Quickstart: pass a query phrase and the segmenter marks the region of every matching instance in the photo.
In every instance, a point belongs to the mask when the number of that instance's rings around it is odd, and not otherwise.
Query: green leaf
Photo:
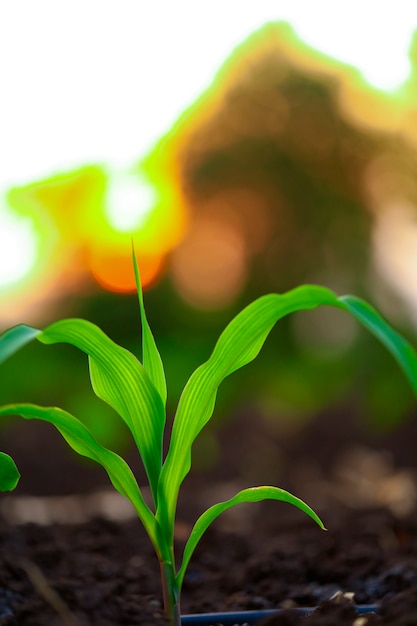
[[[23,324],[20,324],[5,331],[0,337],[0,363],[1,363],[11,356],[21,348],[35,338],[41,331]]]
[[[155,340],[147,320],[143,299],[143,295],[138,264],[134,248],[132,242],[132,253],[137,291],[138,295],[140,309],[142,332],[143,366],[148,373],[153,383],[160,394],[164,407],[166,403],[167,393],[165,374],[161,357],[156,345]]]
[[[58,430],[72,449],[79,454],[95,461],[104,467],[114,487],[131,502],[144,525],[152,541],[156,544],[157,531],[155,517],[145,502],[132,471],[125,461],[117,454],[99,444],[84,424],[76,418],[67,412],[55,407],[43,407],[31,404],[13,404],[0,407],[0,416],[11,415],[19,415],[26,419],[38,419],[53,424]]]
[[[387,348],[400,366],[408,380],[415,394],[417,395],[417,354],[413,346],[395,330],[390,325],[373,307],[366,302],[354,296],[342,296],[339,299],[345,308],[375,336],[380,340],[383,345]]]
[[[119,413],[131,430],[148,476],[155,503],[157,494],[157,485],[162,463],[162,446],[165,412],[160,396],[140,362],[132,353],[113,342],[101,329],[86,320],[76,319],[68,319],[54,323],[46,328],[37,338],[42,342],[48,344],[59,342],[70,343],[86,353],[89,357],[90,373],[93,388],[98,397],[105,401]]]
[[[228,375],[252,361],[258,354],[269,333],[277,321],[284,316],[295,311],[311,309],[323,304],[342,307],[334,293],[323,287],[306,285],[283,294],[269,294],[258,299],[241,311],[229,324],[220,336],[210,358],[193,373],[184,390],[179,403],[173,426],[170,447],[161,473],[158,518],[165,527],[173,528],[177,498],[180,485],[191,466],[191,447],[195,439],[213,413],[218,387]]]
[[[228,509],[241,503],[258,502],[268,499],[281,501],[289,503],[295,506],[311,517],[323,530],[324,525],[318,516],[308,505],[298,498],[286,491],[276,487],[268,486],[259,486],[261,487],[248,488],[238,492],[235,496],[228,500],[214,505],[207,510],[199,517],[192,530],[189,538],[184,549],[182,564],[177,575],[177,581],[178,589],[181,589],[183,578],[191,557],[203,534],[215,519],[222,513]]]
[[[191,465],[191,447],[196,437],[213,413],[218,387],[229,374],[253,360],[257,355],[274,324],[285,315],[296,311],[313,309],[321,305],[327,305],[342,309],[351,314],[377,337],[388,349],[400,365],[417,395],[417,354],[414,348],[384,320],[382,316],[366,302],[351,296],[338,297],[331,291],[323,287],[305,285],[281,295],[271,294],[260,298],[247,307],[231,321],[221,335],[210,358],[192,374],[182,394],[174,422],[169,450],[161,474],[160,487],[160,505],[158,517],[165,526],[172,528],[179,488]]]
[[[17,486],[20,476],[19,470],[17,468],[13,459],[6,453],[0,452],[0,491],[11,491]]]

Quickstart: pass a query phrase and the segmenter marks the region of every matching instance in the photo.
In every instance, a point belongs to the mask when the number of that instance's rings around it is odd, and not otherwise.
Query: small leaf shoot
[[[224,511],[243,502],[254,502],[269,499],[287,502],[299,508],[324,529],[322,521],[308,505],[293,495],[277,487],[261,486],[242,490],[229,500],[214,505],[204,512],[195,523],[183,553],[181,566],[177,569],[174,551],[174,528],[178,496],[181,485],[191,466],[191,450],[195,439],[213,414],[218,388],[225,378],[256,358],[270,332],[279,319],[293,312],[310,310],[323,305],[339,308],[350,314],[381,341],[396,359],[417,395],[417,352],[369,303],[352,296],[339,297],[330,290],[320,286],[304,285],[283,294],[270,294],[259,298],[240,312],[222,332],[209,359],[192,374],[183,391],[177,408],[166,458],[162,459],[162,444],[166,419],[165,408],[167,393],[163,364],[146,316],[137,259],[132,245],[132,256],[137,288],[142,329],[142,363],[129,351],[116,344],[95,325],[85,320],[69,319],[56,322],[41,331],[22,324],[8,330],[0,336],[0,364],[36,337],[42,344],[69,343],[87,354],[89,363],[91,384],[96,395],[111,406],[126,423],[131,432],[145,468],[153,497],[154,509],[148,506],[129,466],[119,455],[101,445],[82,422],[62,409],[28,404],[13,404],[0,407],[0,416],[19,415],[26,419],[39,419],[53,424],[75,452],[101,464],[108,474],[113,486],[130,501],[150,538],[160,562],[164,601],[167,618],[172,626],[180,626],[180,596],[185,573],[195,548],[208,527]],[[9,491],[15,488],[19,479],[19,472],[10,456],[0,451],[0,490]]]

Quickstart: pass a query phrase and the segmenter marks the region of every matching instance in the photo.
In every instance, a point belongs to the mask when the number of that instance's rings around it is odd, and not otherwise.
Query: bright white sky
[[[51,174],[93,162],[122,170],[137,161],[211,82],[216,72],[237,44],[268,21],[288,21],[306,42],[322,51],[359,68],[367,79],[381,89],[393,89],[406,79],[410,69],[408,51],[412,32],[417,25],[417,4],[414,0],[126,0],[0,0],[0,238],[8,238],[5,216],[7,209],[1,194],[10,185],[30,182]]]
[[[136,161],[160,135],[167,131],[178,116],[211,82],[215,73],[237,44],[268,21],[287,20],[305,41],[327,53],[360,68],[369,81],[384,89],[400,84],[407,76],[410,67],[407,55],[412,29],[417,26],[417,6],[415,0],[280,0],[151,0],[3,0],[0,4],[0,189],[9,183],[27,182],[61,169],[78,166],[91,161],[125,165]]]

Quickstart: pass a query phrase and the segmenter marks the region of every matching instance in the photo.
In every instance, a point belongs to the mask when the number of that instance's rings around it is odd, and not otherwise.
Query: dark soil
[[[325,533],[301,512],[283,503],[268,502],[237,507],[220,517],[206,534],[191,561],[182,594],[182,614],[283,608],[281,615],[268,618],[267,625],[358,626],[370,625],[417,626],[417,492],[414,418],[383,440],[356,431],[348,414],[340,416],[337,428],[330,428],[331,417],[325,415],[293,443],[278,441],[277,449],[286,451],[289,462],[280,465],[286,470],[274,475],[277,457],[274,449],[264,475],[250,464],[255,435],[260,464],[267,459],[266,452],[274,442],[271,434],[242,420],[238,440],[235,427],[222,433],[222,444],[228,452],[227,463],[220,460],[213,469],[193,472],[184,485],[176,530],[178,554],[196,516],[211,503],[228,498],[239,489],[251,484],[275,483],[301,496],[319,512],[328,529]],[[19,490],[0,499],[0,626],[73,626],[164,625],[159,568],[152,546],[137,519],[99,518],[84,497],[108,484],[106,475],[97,467],[76,462],[52,430],[42,432],[39,450],[30,453],[20,449],[23,444],[35,446],[36,438],[9,437],[4,448],[15,457],[23,474]],[[42,494],[52,515],[45,525],[22,523],[21,519],[39,520],[40,500],[24,502],[24,498]],[[354,604],[378,604],[378,614],[357,615],[351,602],[345,597],[330,600],[336,593],[353,594]],[[72,500],[61,503],[63,512],[57,517],[54,497],[66,494],[69,499],[74,491],[84,495],[74,505],[79,511],[74,518]],[[309,616],[299,615],[287,607],[310,607],[321,606]],[[90,518],[86,523],[50,524],[51,519],[79,520]],[[39,477],[34,460],[50,473]],[[238,464],[246,466],[242,474],[237,471]]]
[[[299,512],[283,504],[265,503],[260,506],[249,533],[240,534],[215,528],[208,531],[192,561],[183,586],[182,613],[253,610],[295,606],[321,606],[311,616],[299,616],[288,610],[264,623],[271,625],[301,624],[328,625],[374,624],[396,626],[417,625],[417,515],[400,520],[386,510],[342,511],[326,520],[329,530],[323,533]],[[1,525],[0,624],[6,626],[76,625],[97,626],[164,624],[161,602],[159,567],[150,545],[139,523],[135,520],[119,523],[95,519],[83,525]],[[380,603],[379,615],[366,615],[367,622],[355,622],[358,616],[349,601],[328,601],[338,591],[354,594],[354,601],[359,604]],[[186,523],[180,523],[177,530],[180,538],[189,530]]]

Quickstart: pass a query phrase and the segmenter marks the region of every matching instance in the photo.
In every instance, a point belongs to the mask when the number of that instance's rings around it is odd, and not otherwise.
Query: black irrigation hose
[[[181,617],[182,626],[214,626],[220,624],[223,626],[240,626],[244,624],[253,624],[267,617],[278,614],[284,610],[276,609],[274,610],[262,610],[235,612],[196,614],[185,615]],[[359,615],[372,612],[374,613],[378,612],[378,605],[353,605]],[[295,612],[305,615],[314,611],[315,607],[291,608]]]

